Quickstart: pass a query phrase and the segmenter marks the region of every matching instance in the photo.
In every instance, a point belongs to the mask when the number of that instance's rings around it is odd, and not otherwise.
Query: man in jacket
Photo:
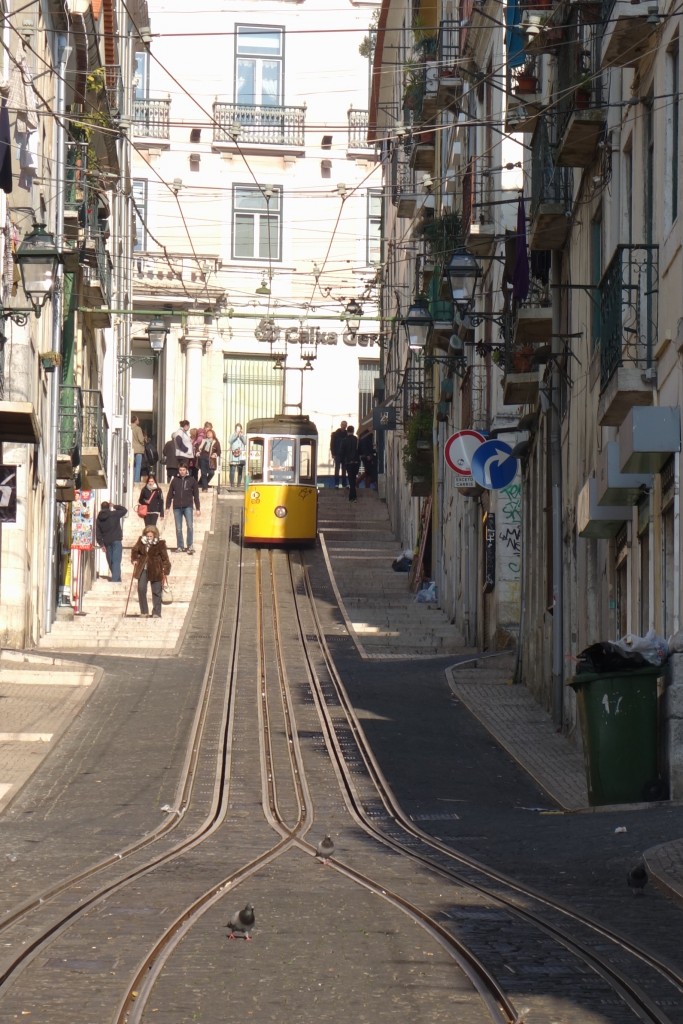
[[[97,543],[105,553],[110,572],[111,583],[121,583],[122,544],[123,538],[122,520],[127,514],[127,509],[119,505],[111,505],[108,501],[103,501],[96,522],[96,539]]]
[[[343,465],[348,478],[349,488],[349,502],[354,502],[357,500],[356,489],[356,482],[360,464],[360,459],[358,453],[358,439],[355,434],[353,426],[349,425],[346,429],[346,435],[343,439],[340,446],[340,453]]]
[[[176,551],[182,552],[186,550],[189,555],[194,555],[193,538],[193,504],[199,517],[200,511],[199,489],[196,478],[190,475],[186,465],[180,464],[178,474],[171,482],[168,488],[166,499],[166,510],[172,506],[175,521],[177,545]],[[187,546],[184,546],[183,537],[183,518],[186,522]]]
[[[132,443],[134,459],[134,482],[141,482],[141,477],[142,463],[145,450],[145,436],[137,416],[133,415],[131,418],[131,423]]]
[[[340,489],[346,487],[346,474],[345,469],[341,455],[341,446],[347,431],[347,421],[341,421],[340,427],[331,433],[330,448],[330,452],[334,466],[334,487]],[[340,472],[341,474],[341,484],[340,481]]]

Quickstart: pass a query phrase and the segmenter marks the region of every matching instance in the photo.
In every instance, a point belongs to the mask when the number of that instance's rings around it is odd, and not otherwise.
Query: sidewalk
[[[460,660],[446,670],[446,681],[454,694],[522,768],[567,812],[599,813],[608,808],[589,808],[582,754],[566,737],[557,733],[550,718],[523,685],[512,685],[515,654],[481,656],[463,646],[462,638],[438,606],[417,604],[408,586],[408,575],[392,571],[391,564],[402,548],[390,529],[386,506],[374,492],[360,491],[358,503],[350,504],[344,491],[321,491],[319,521],[321,550],[329,568],[333,589],[341,607],[347,629],[363,659],[419,659],[451,656]],[[172,657],[182,639],[186,614],[201,568],[205,535],[211,528],[216,494],[202,495],[202,518],[195,525],[195,555],[172,554],[173,605],[164,607],[161,619],[122,618],[131,578],[130,548],[140,534],[141,520],[127,521],[124,533],[124,583],[118,587],[100,578],[84,601],[84,614],[68,622],[56,622],[37,652],[0,652],[0,695],[2,699],[2,731],[0,735],[0,813],[55,743],[82,706],[102,670],[67,660],[70,652],[125,653],[144,658]],[[679,898],[683,898],[683,840],[648,849],[645,858],[650,873]],[[166,519],[164,535],[170,548],[176,544],[172,519]],[[239,501],[239,494],[227,494],[219,500]],[[137,597],[131,594],[130,610],[137,612]]]

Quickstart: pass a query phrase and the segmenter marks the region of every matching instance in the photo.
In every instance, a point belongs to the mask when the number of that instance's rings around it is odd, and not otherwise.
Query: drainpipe
[[[57,561],[57,504],[56,500],[57,458],[59,437],[60,373],[50,374],[49,397],[49,437],[46,470],[47,529],[46,533],[44,627],[46,633],[50,632],[55,613]],[[65,201],[65,131],[64,124],[65,102],[65,78],[67,65],[71,51],[65,35],[60,35],[57,42],[58,68],[56,80],[55,109],[55,161],[56,165],[55,236],[56,247],[61,250],[63,243],[64,207]],[[63,268],[61,264],[57,266],[52,302],[52,350],[61,354],[63,306]]]
[[[561,252],[553,251],[551,269],[553,302],[552,311],[552,354],[551,397],[549,412],[549,424],[551,464],[552,522],[552,701],[554,725],[559,729],[563,722],[564,682],[563,675],[564,656],[563,645],[563,567],[562,528],[562,462],[560,420],[560,373],[557,364],[562,353],[560,316]]]

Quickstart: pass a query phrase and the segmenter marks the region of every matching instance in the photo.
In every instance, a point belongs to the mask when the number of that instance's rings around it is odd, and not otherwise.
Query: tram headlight
[[[276,517],[282,519],[286,517],[287,513],[287,509],[283,506],[279,506],[275,507],[274,512]]]

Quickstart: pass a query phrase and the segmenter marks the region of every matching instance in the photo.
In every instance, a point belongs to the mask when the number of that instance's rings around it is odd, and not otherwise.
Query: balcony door
[[[235,103],[248,106],[282,106],[283,52],[283,31],[277,28],[246,26],[237,26],[236,37]]]

